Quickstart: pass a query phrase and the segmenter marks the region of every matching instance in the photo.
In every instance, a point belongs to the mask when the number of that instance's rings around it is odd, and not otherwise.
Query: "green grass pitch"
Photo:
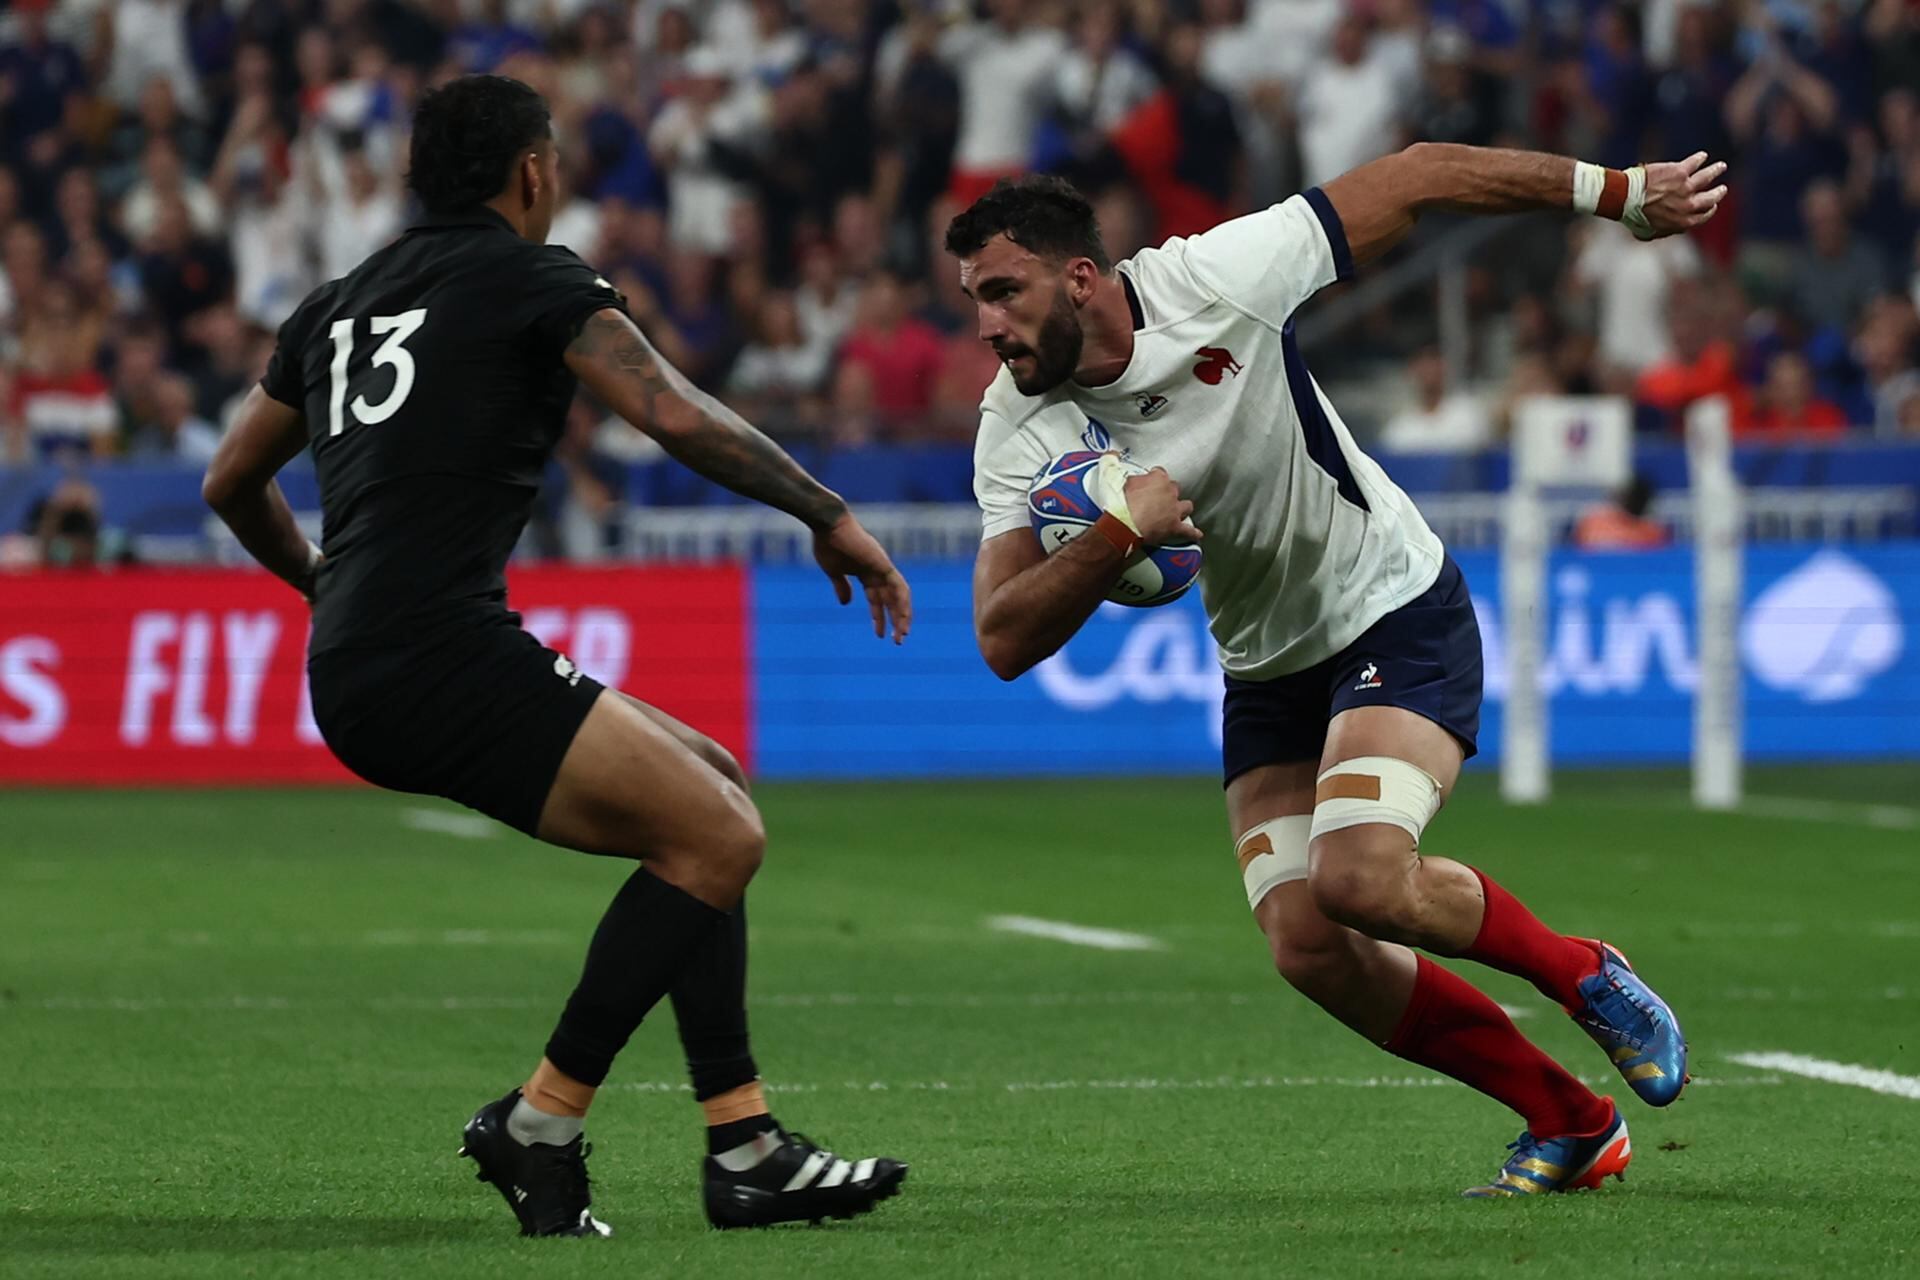
[[[1920,1072],[1920,827],[1912,768],[1760,771],[1752,812],[1708,817],[1686,808],[1680,774],[1566,775],[1551,806],[1505,809],[1486,775],[1470,776],[1427,844],[1488,867],[1556,926],[1617,941],[1676,1006],[1691,1033],[1698,1086],[1666,1113],[1623,1098],[1638,1154],[1627,1181],[1594,1194],[1518,1202],[1461,1202],[1454,1192],[1493,1173],[1520,1124],[1496,1104],[1371,1049],[1282,986],[1247,918],[1216,787],[1206,780],[762,787],[772,854],[753,895],[755,1045],[782,1119],[843,1152],[897,1154],[914,1164],[905,1195],[855,1223],[724,1234],[706,1231],[697,1203],[698,1124],[664,1007],[618,1065],[590,1124],[597,1209],[618,1231],[612,1241],[519,1241],[503,1204],[454,1155],[462,1122],[531,1067],[622,865],[552,851],[501,830],[479,839],[408,825],[449,806],[370,791],[0,792],[0,1277],[24,1277],[945,1276],[1854,1276],[1920,1274],[1920,1101],[1739,1064],[1734,1054],[1780,1051],[1905,1074]],[[1609,1070],[1600,1052],[1523,984],[1466,964],[1547,1048],[1596,1081]],[[1111,952],[988,929],[998,913],[1147,933],[1161,949]]]

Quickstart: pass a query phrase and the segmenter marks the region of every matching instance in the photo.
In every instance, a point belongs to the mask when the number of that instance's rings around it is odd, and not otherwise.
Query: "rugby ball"
[[[1055,458],[1035,476],[1029,488],[1029,514],[1034,529],[1048,556],[1089,531],[1105,509],[1099,493],[1106,473],[1100,469],[1101,458],[1112,456],[1125,477],[1146,474],[1149,469],[1116,456],[1094,451],[1073,451]],[[1202,556],[1198,545],[1183,542],[1142,549],[1133,556],[1106,596],[1109,601],[1128,606],[1149,607],[1165,604],[1184,594],[1198,577]]]

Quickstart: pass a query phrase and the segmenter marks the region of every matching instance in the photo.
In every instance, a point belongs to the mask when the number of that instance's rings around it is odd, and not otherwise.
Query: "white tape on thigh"
[[[1257,907],[1262,898],[1275,887],[1288,881],[1305,879],[1308,874],[1308,848],[1312,818],[1306,814],[1274,819],[1257,825],[1244,834],[1237,843],[1236,851],[1250,907]]]
[[[1417,849],[1421,834],[1440,806],[1441,794],[1438,782],[1420,767],[1391,757],[1369,756],[1344,761],[1319,776],[1310,836],[1315,837],[1357,825],[1383,823],[1398,826],[1410,833]]]

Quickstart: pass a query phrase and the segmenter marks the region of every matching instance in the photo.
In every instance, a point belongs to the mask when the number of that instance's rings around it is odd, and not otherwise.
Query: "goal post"
[[[1548,576],[1551,554],[1568,500],[1593,500],[1624,485],[1632,476],[1632,417],[1628,402],[1616,398],[1542,397],[1523,403],[1514,423],[1511,484],[1502,508],[1501,613],[1506,669],[1500,784],[1503,799],[1515,804],[1542,804],[1551,794],[1551,714],[1548,683]],[[1724,809],[1739,805],[1742,793],[1743,754],[1742,663],[1740,644],[1743,586],[1743,500],[1732,465],[1731,416],[1727,402],[1718,398],[1694,404],[1685,419],[1693,550],[1696,652],[1691,751],[1692,801],[1699,808]]]
[[[1632,475],[1632,415],[1628,402],[1616,397],[1537,397],[1522,403],[1515,417],[1511,479],[1503,510],[1501,557],[1502,628],[1507,666],[1500,768],[1501,793],[1509,803],[1532,804],[1546,802],[1551,792],[1550,706],[1545,684],[1547,648],[1547,570],[1556,531],[1546,509],[1549,497],[1596,497],[1621,488]]]
[[[1726,809],[1737,806],[1742,796],[1743,754],[1742,661],[1738,643],[1743,591],[1742,516],[1741,495],[1732,464],[1730,408],[1723,397],[1693,404],[1685,422],[1694,546],[1697,669],[1692,740],[1692,796],[1697,808]]]

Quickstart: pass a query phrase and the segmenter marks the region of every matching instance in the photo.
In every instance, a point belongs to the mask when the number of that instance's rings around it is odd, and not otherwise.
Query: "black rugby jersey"
[[[483,208],[465,214],[430,218],[371,256],[350,274],[316,289],[284,324],[262,385],[268,396],[303,411],[320,490],[325,558],[316,587],[311,651],[429,643],[458,628],[506,618],[504,568],[525,524],[576,386],[563,354],[587,317],[605,307],[625,308],[622,297],[569,249],[526,241],[496,212]]]

